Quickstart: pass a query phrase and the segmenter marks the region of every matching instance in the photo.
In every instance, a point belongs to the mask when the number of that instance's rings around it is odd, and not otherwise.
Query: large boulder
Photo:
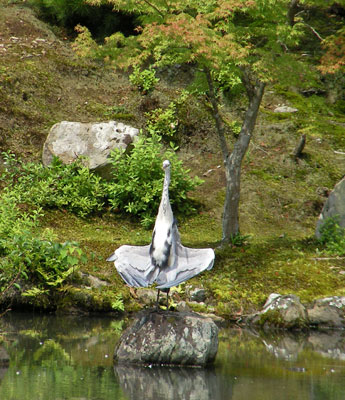
[[[112,150],[119,148],[125,150],[135,139],[139,133],[138,129],[132,127],[119,122],[113,121],[98,123],[86,123],[62,121],[56,124],[52,127],[44,144],[43,149],[42,160],[44,165],[49,165],[52,161],[55,155],[66,164],[75,161],[78,157],[83,156],[88,167],[96,171],[104,177],[109,178],[110,169],[109,156]]]
[[[316,237],[320,239],[320,230],[327,218],[332,217],[338,217],[338,222],[340,226],[345,228],[345,177],[341,181],[336,184],[334,188],[331,192],[324,205],[318,220],[316,230]]]
[[[313,302],[313,303],[307,310],[309,320],[311,325],[315,327],[322,328],[345,328],[345,297],[335,296],[319,299]]]
[[[123,334],[115,350],[114,356],[115,362],[146,365],[175,365],[204,366],[213,362],[216,356],[218,348],[218,329],[216,325],[210,318],[206,318],[194,313],[177,312],[154,310],[147,310],[138,314],[134,322]]]
[[[252,315],[247,319],[248,323],[261,327],[264,329],[300,329],[305,328],[309,325],[308,316],[305,308],[301,303],[299,297],[292,294],[287,295],[283,295],[272,293],[268,298],[262,310],[256,314]]]

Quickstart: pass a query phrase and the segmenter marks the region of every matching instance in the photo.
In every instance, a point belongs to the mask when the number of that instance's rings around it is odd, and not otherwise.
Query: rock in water
[[[111,168],[109,157],[112,150],[119,148],[124,150],[134,141],[136,136],[139,134],[139,130],[119,122],[113,121],[98,123],[86,123],[63,121],[54,125],[51,129],[43,147],[42,161],[44,165],[50,164],[55,156],[62,160],[66,164],[71,163],[81,156],[86,157],[86,162],[88,167],[96,171],[106,178],[109,178],[109,172]]]
[[[125,363],[151,365],[174,365],[197,366],[204,366],[213,362],[216,356],[218,348],[218,329],[216,325],[210,318],[206,318],[194,313],[185,313],[156,310],[150,310],[139,313],[134,322],[123,334],[115,350],[114,357],[115,362],[120,363]]]
[[[307,309],[308,315],[310,322],[313,327],[322,328],[334,328],[345,329],[345,297],[334,296],[332,297],[318,299]]]
[[[283,329],[297,329],[306,328],[308,325],[308,316],[305,308],[301,303],[299,297],[292,294],[287,295],[283,295],[272,293],[267,300],[262,310],[256,314],[250,315],[247,319],[247,323],[260,326],[264,329],[272,329],[276,328]]]

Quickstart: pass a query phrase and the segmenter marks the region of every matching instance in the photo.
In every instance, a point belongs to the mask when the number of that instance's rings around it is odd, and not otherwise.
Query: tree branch
[[[248,99],[251,100],[254,96],[254,86],[250,78],[250,73],[245,67],[241,67],[243,68],[239,68],[243,71],[242,72],[241,80],[246,90]]]
[[[163,18],[164,18],[164,16],[163,12],[160,11],[155,5],[151,3],[147,0],[143,0],[146,4],[152,8]]]
[[[303,22],[315,35],[320,41],[323,41],[324,40],[318,32],[311,26],[305,22]]]
[[[208,84],[210,100],[212,107],[212,111],[216,126],[217,131],[219,138],[224,161],[225,163],[229,156],[229,149],[225,138],[224,125],[221,117],[219,112],[218,103],[216,97],[213,81],[210,70],[205,66],[204,71],[206,76]]]

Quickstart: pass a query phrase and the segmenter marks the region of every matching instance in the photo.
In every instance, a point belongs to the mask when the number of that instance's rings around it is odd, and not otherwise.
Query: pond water
[[[126,400],[171,400],[250,400],[345,400],[345,331],[321,333],[314,332],[296,335],[288,334],[264,335],[237,328],[219,330],[220,344],[215,366],[209,369],[187,368],[156,368],[114,367],[112,358],[115,345],[124,327],[124,322],[110,318],[62,317],[8,313],[0,319],[0,400],[7,400]]]

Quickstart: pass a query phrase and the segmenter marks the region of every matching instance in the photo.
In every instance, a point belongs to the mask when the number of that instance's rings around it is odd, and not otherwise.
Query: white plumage
[[[170,162],[166,160],[162,163],[165,174],[161,201],[152,236],[152,241],[150,245],[142,246],[134,246],[124,245],[117,249],[106,261],[114,261],[115,266],[120,275],[129,286],[136,287],[147,287],[156,282],[158,289],[168,289],[181,283],[193,277],[203,271],[211,269],[214,263],[214,252],[212,248],[202,249],[196,249],[184,247],[181,243],[179,234],[170,204],[169,195],[170,173]]]

